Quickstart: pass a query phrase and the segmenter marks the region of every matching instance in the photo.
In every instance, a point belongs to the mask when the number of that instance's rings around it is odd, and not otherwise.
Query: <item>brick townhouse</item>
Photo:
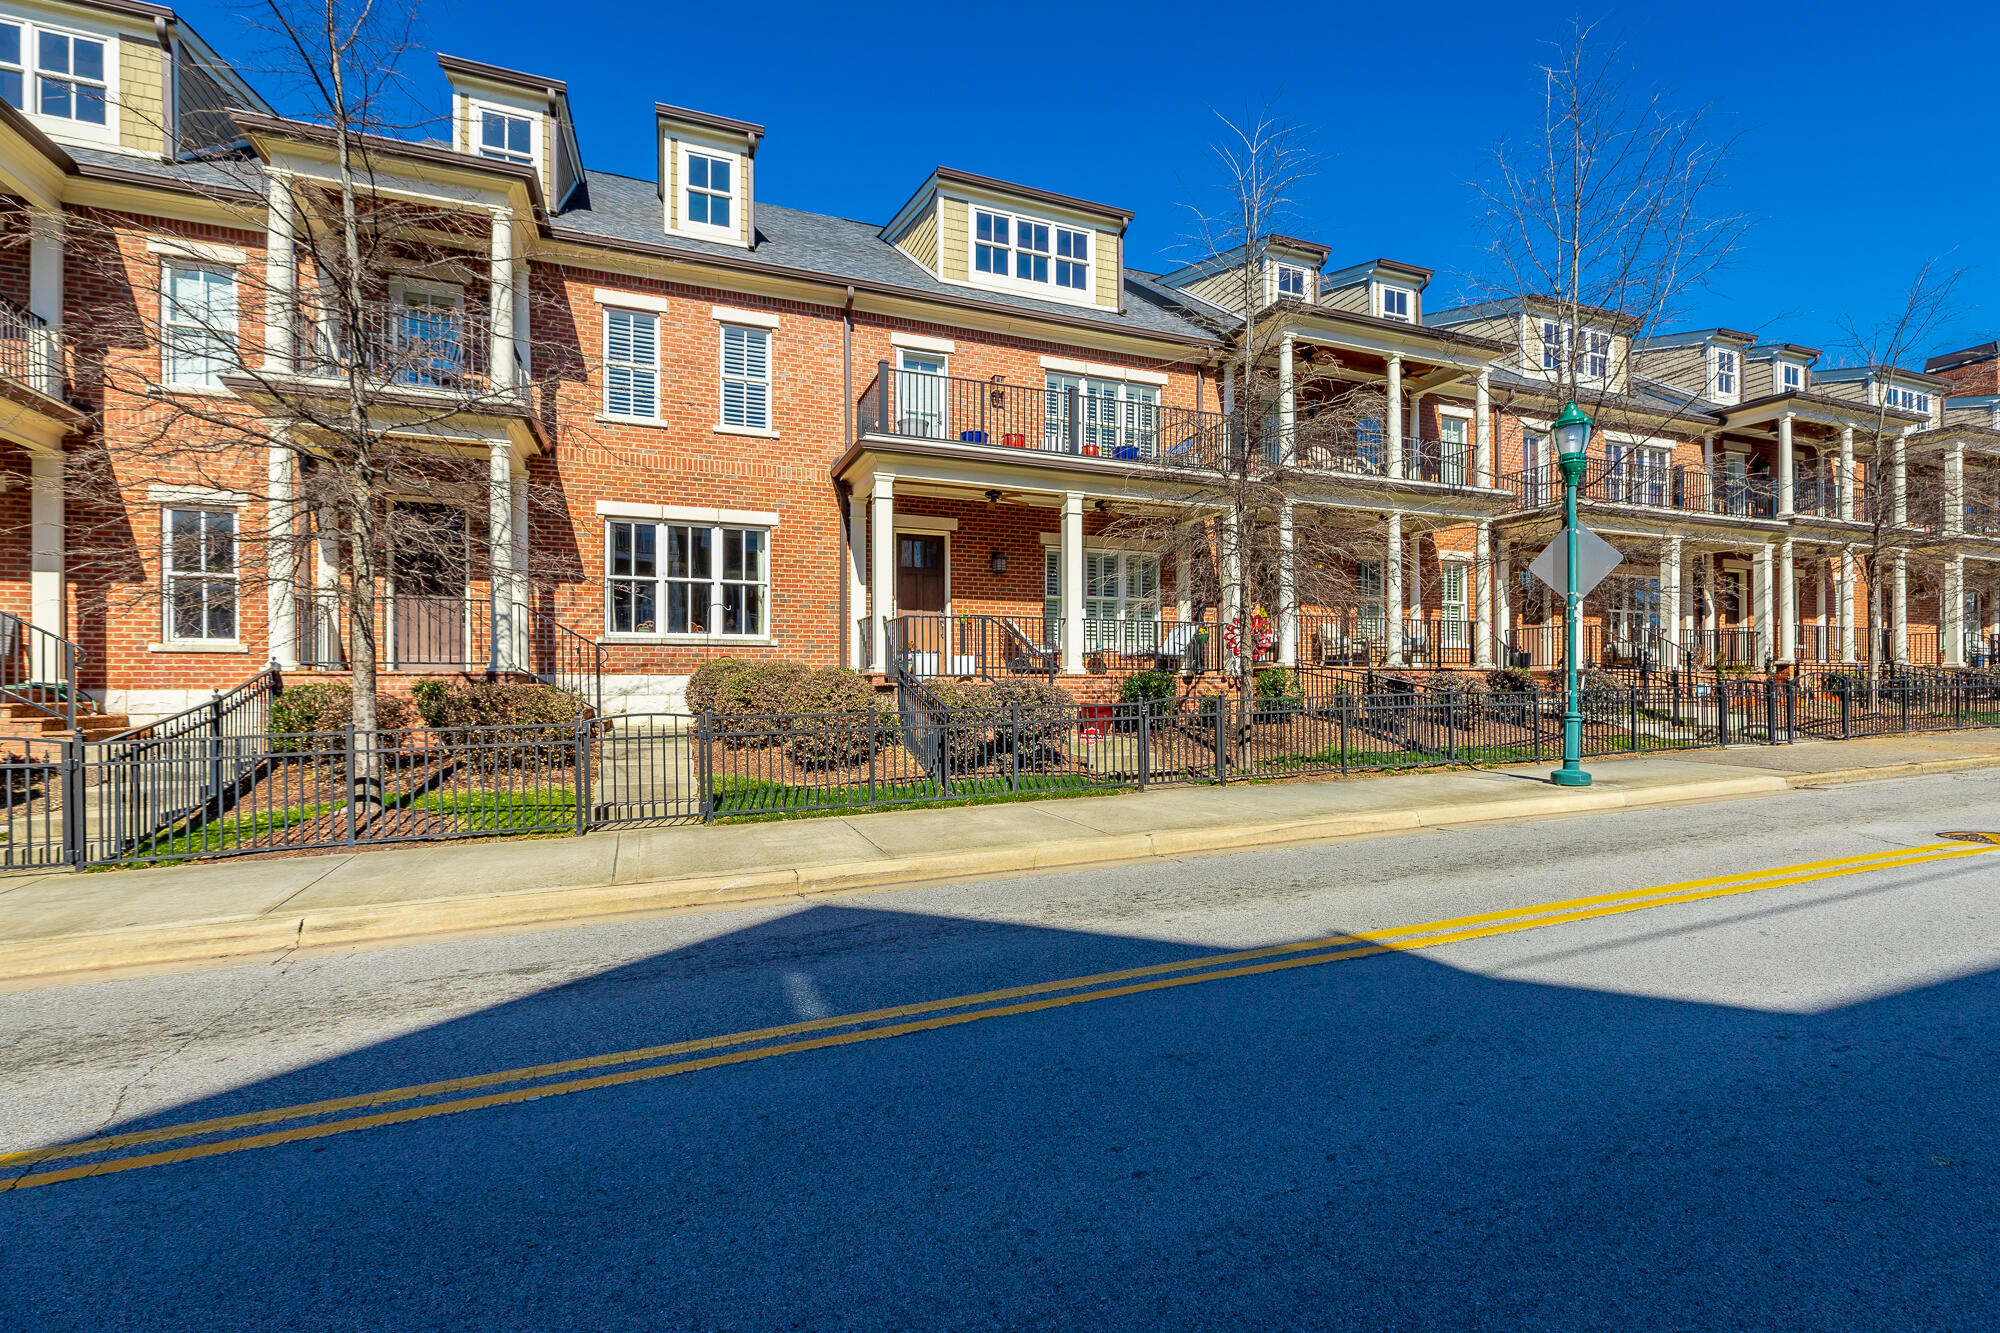
[[[868,222],[785,208],[760,199],[760,123],[657,103],[655,171],[643,179],[589,169],[563,81],[440,55],[453,110],[448,139],[366,141],[371,207],[422,210],[426,262],[384,253],[368,347],[329,346],[310,320],[317,204],[338,190],[329,130],[283,117],[171,10],[134,0],[0,1],[0,512],[0,672],[13,687],[69,686],[108,718],[172,714],[274,662],[295,673],[347,671],[342,562],[294,506],[312,460],[280,449],[217,447],[250,422],[279,439],[293,386],[334,380],[421,340],[429,359],[400,362],[390,435],[478,480],[462,554],[414,546],[381,569],[378,659],[391,685],[459,670],[583,679],[608,711],[672,710],[696,665],[721,654],[937,673],[1045,672],[1086,697],[1141,666],[1193,673],[1219,664],[1216,629],[1241,611],[1225,567],[1213,595],[1196,569],[1120,532],[1120,517],[1194,510],[1186,459],[1231,437],[1238,339],[1263,339],[1279,437],[1322,414],[1373,403],[1339,431],[1300,434],[1280,534],[1340,533],[1353,594],[1344,605],[1289,605],[1280,576],[1274,660],[1292,666],[1551,667],[1556,633],[1525,566],[1553,533],[1559,496],[1548,446],[1555,368],[1576,365],[1600,427],[1583,507],[1626,560],[1586,609],[1592,659],[1606,666],[1807,665],[1877,660],[1983,665],[2000,624],[2000,522],[1992,495],[2000,445],[1991,344],[1926,368],[1819,369],[1817,350],[1720,329],[1638,338],[1630,320],[1529,298],[1432,311],[1427,268],[1384,258],[1339,265],[1320,243],[1282,235],[1171,273],[1126,265],[1129,210],[950,167],[912,168],[913,193]],[[417,486],[382,499],[415,512],[436,499]],[[90,445],[106,460],[87,488],[77,475]],[[1229,280],[1254,265],[1262,290]]]

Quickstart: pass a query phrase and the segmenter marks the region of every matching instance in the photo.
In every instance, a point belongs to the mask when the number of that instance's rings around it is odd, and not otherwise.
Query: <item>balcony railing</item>
[[[889,654],[902,673],[921,678],[958,677],[991,679],[1014,676],[1053,676],[1061,672],[1063,625],[1059,617],[1033,616],[905,614],[887,622]],[[1193,674],[1221,668],[1220,625],[1212,613],[1207,619],[1084,618],[1081,655],[1086,671],[1160,670],[1176,674]],[[867,643],[869,625],[863,620],[863,643]]]
[[[1301,469],[1387,479],[1391,477],[1459,490],[1476,488],[1471,444],[1466,441],[1403,436],[1400,471],[1390,469],[1391,445],[1385,432],[1369,429],[1323,433],[1308,425],[1301,429],[1294,460]]]
[[[1380,666],[1391,663],[1390,620],[1380,612],[1348,611],[1321,613],[1310,612],[1300,615],[1299,655],[1302,664],[1319,667]],[[1476,623],[1469,619],[1438,615],[1400,618],[1400,665],[1415,667],[1470,667],[1476,661]]]
[[[1695,467],[1605,466],[1594,460],[1579,489],[1580,500],[1685,513],[1769,520],[1776,512],[1773,484],[1768,478],[1715,478]],[[1527,509],[1558,505],[1562,499],[1562,478],[1556,465],[1544,465],[1512,474],[1503,483]]]
[[[405,305],[386,301],[365,303],[356,312],[355,329],[343,328],[344,320],[327,311],[305,321],[300,341],[302,370],[312,376],[341,378],[357,368],[369,383],[424,390],[483,392],[504,388],[492,381],[491,326],[486,314],[454,309]],[[520,365],[520,349],[517,343],[516,364]]]
[[[403,594],[378,596],[372,625],[377,666],[390,671],[415,672],[522,671],[576,695],[595,710],[602,710],[603,646],[528,602],[511,606],[512,644],[495,644],[492,599],[474,596]],[[346,600],[340,593],[310,593],[298,599],[299,660],[305,669],[350,670],[352,641]]]
[[[1802,516],[1837,519],[1841,517],[1842,501],[1842,484],[1837,478],[1813,476],[1795,477],[1793,506],[1795,514]],[[1845,486],[1850,496],[1849,511],[1856,520],[1866,519],[1867,510],[1864,483],[1858,478],[1853,478]]]
[[[0,376],[20,383],[50,398],[63,399],[68,377],[67,343],[59,330],[50,326],[41,316],[0,301]]]

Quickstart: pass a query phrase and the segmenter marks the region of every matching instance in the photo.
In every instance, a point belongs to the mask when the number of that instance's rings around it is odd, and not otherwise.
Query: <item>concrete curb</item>
[[[201,963],[309,948],[333,948],[537,926],[549,927],[692,909],[746,906],[807,896],[1179,855],[1329,840],[1383,833],[1774,794],[1805,786],[2000,766],[1999,755],[1796,775],[1775,774],[1693,781],[1640,791],[1595,787],[1461,805],[1397,810],[1147,833],[1111,834],[1047,843],[827,864],[812,867],[569,888],[488,897],[436,899],[88,934],[0,943],[0,983],[40,980],[106,970]]]

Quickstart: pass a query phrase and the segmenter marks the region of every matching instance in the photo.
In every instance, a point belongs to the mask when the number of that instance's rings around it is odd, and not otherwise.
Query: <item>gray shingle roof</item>
[[[1127,269],[1124,278],[1126,312],[1096,310],[940,282],[898,248],[882,238],[879,225],[758,202],[754,212],[759,244],[746,256],[758,262],[823,275],[831,280],[876,283],[949,300],[972,299],[1071,322],[1082,320],[1180,339],[1210,339],[1211,331],[1185,313],[1177,299],[1145,275]],[[552,223],[557,231],[611,243],[626,242],[736,260],[747,258],[741,247],[667,235],[662,227],[662,206],[654,181],[589,171],[584,188]]]
[[[105,171],[156,180],[163,186],[225,192],[260,191],[264,188],[261,164],[254,156],[245,154],[208,160],[169,162],[156,158],[80,145],[65,145],[65,150],[84,172]]]

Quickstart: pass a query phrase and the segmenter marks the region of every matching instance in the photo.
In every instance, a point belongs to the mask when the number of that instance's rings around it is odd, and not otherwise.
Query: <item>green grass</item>
[[[524,835],[571,832],[576,824],[576,794],[570,786],[497,792],[450,792],[392,799],[387,808],[405,808],[443,813],[457,820],[459,834],[502,832]],[[194,829],[183,828],[137,846],[122,859],[167,862],[240,849],[281,849],[284,839],[274,836],[343,808],[334,802],[317,802],[244,815],[236,813]]]
[[[715,782],[714,811],[718,822],[738,823],[846,814],[857,808],[896,805],[939,807],[982,805],[1076,796],[1103,795],[1130,789],[1135,784],[1081,774],[1021,774],[1019,791],[1012,791],[1006,777],[954,778],[949,794],[931,781],[877,782],[872,803],[866,783],[823,787],[798,786],[759,779],[724,777]]]

